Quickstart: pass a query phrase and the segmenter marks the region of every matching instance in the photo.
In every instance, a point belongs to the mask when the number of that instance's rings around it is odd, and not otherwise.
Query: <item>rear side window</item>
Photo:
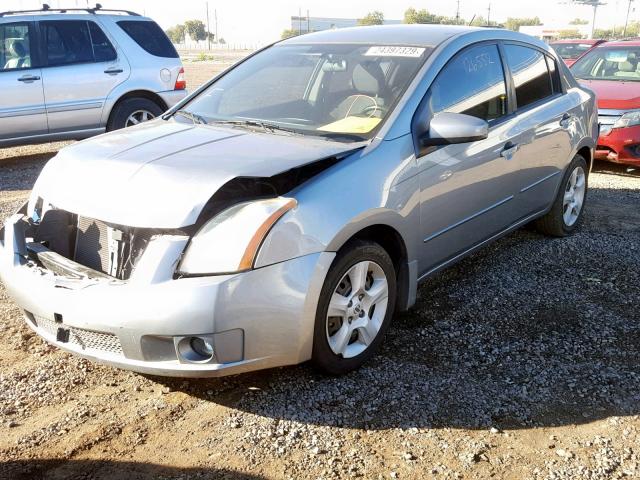
[[[507,44],[504,47],[506,55],[506,60],[512,74],[516,92],[517,107],[520,109],[536,102],[544,99],[553,95],[553,89],[545,55],[539,51],[534,49],[518,45]]]
[[[94,58],[96,62],[107,62],[116,60],[117,56],[115,49],[99,26],[93,22],[87,22],[89,27],[92,43]]]
[[[151,21],[138,21],[124,20],[116,22],[139,46],[152,55],[159,57],[170,58],[178,58],[178,53],[166,35],[156,23]]]
[[[80,63],[86,63],[94,61],[93,51],[88,26],[86,21],[44,21],[40,23],[45,46],[47,66],[56,66]]]
[[[507,113],[507,99],[505,79],[500,56],[496,45],[480,45],[464,50],[451,60],[438,75],[431,87],[428,95],[431,109],[434,114],[442,112],[462,113],[480,118],[489,121],[499,118]]]

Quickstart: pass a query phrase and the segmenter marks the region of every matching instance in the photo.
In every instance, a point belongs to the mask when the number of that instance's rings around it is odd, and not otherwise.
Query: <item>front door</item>
[[[36,38],[33,22],[0,23],[0,98],[0,141],[36,135],[46,134],[48,130],[42,83],[42,73],[38,65]]]
[[[429,103],[430,117],[442,112],[464,113],[487,120],[490,126],[488,138],[480,141],[440,147],[417,159],[420,171],[421,195],[421,228],[423,241],[420,270],[425,274],[442,265],[454,260],[463,253],[500,232],[517,220],[513,205],[518,186],[517,169],[513,157],[517,150],[511,140],[514,119],[509,120],[509,105],[503,66],[497,44],[481,44],[464,49],[445,66],[434,81],[425,99]]]
[[[45,55],[43,73],[44,90],[48,116],[50,133],[100,128],[104,103],[109,93],[129,76],[129,64],[116,50],[99,25],[95,21],[73,20],[40,21],[41,36]]]

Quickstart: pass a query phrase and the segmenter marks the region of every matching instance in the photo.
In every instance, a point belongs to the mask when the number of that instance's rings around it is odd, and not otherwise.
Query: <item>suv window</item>
[[[496,45],[479,45],[462,51],[448,63],[438,75],[431,87],[428,95],[431,109],[433,113],[447,112],[462,113],[480,118],[488,121],[496,119],[507,113],[507,97],[504,73],[499,52]]]
[[[522,108],[553,95],[553,90],[550,76],[544,54],[537,50],[519,45],[508,44],[504,46],[506,56],[506,60],[512,74],[516,92],[517,107]]]
[[[95,22],[87,22],[88,24],[91,37],[94,57],[95,62],[108,62],[116,60],[117,56],[115,49],[102,30]]]
[[[93,54],[89,29],[86,21],[42,21],[40,24],[46,50],[46,62],[48,66],[56,66],[79,63],[93,62]]]
[[[175,48],[161,28],[154,21],[139,21],[123,20],[116,23],[143,49],[154,56],[168,58],[178,58],[178,54]]]
[[[115,60],[117,56],[114,48],[98,25],[89,21],[63,20],[59,21],[40,21],[42,35],[46,49],[47,66],[58,66],[81,63],[104,62]]]
[[[30,41],[30,32],[31,28],[29,23],[19,22],[21,23],[12,23],[0,24],[0,70],[14,70],[27,68],[31,68],[33,65],[31,54]]]

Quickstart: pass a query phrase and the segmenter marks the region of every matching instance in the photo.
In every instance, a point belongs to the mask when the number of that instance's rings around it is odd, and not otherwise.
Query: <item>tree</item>
[[[202,21],[198,20],[187,20],[184,25],[186,31],[189,35],[192,40],[196,41],[207,40],[207,33],[205,25]]]
[[[583,38],[577,29],[568,29],[566,30],[562,30],[558,32],[558,38],[561,39],[568,39]]]
[[[174,43],[184,43],[185,33],[186,30],[184,24],[179,24],[171,27],[165,31],[170,40]]]
[[[218,40],[218,42],[219,44],[224,45],[226,44],[226,40],[223,38],[221,36]]]
[[[415,8],[411,7],[405,11],[404,18],[404,24],[456,24],[456,19],[449,17],[436,15],[429,12],[425,9],[422,9],[418,11]]]
[[[540,21],[539,17],[527,18],[520,18],[508,17],[504,24],[505,28],[514,31],[518,31],[521,26],[533,26],[542,25],[541,21]]]
[[[298,29],[286,29],[282,31],[281,35],[281,39],[285,39],[293,37],[298,36],[300,33]]]
[[[578,18],[576,18],[570,22],[569,21],[569,25],[588,25],[590,21]]]
[[[378,11],[374,11],[369,13],[363,18],[358,20],[358,25],[366,26],[373,25],[382,25],[384,22],[384,16],[382,12]]]

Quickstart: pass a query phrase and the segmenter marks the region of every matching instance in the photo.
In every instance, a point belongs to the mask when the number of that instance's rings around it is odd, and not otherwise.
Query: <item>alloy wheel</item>
[[[329,346],[336,355],[340,355],[344,358],[351,358],[360,354],[370,346],[378,335],[386,314],[389,294],[389,289],[387,279],[383,270],[377,263],[370,261],[361,261],[350,268],[339,282],[331,298],[327,314],[326,333]]]
[[[146,110],[136,110],[128,117],[125,123],[125,127],[128,127],[151,120],[155,118],[154,114]]]
[[[579,166],[574,169],[567,182],[563,200],[563,215],[564,223],[570,227],[574,225],[578,219],[584,202],[586,187],[586,177],[584,169],[580,166]]]

